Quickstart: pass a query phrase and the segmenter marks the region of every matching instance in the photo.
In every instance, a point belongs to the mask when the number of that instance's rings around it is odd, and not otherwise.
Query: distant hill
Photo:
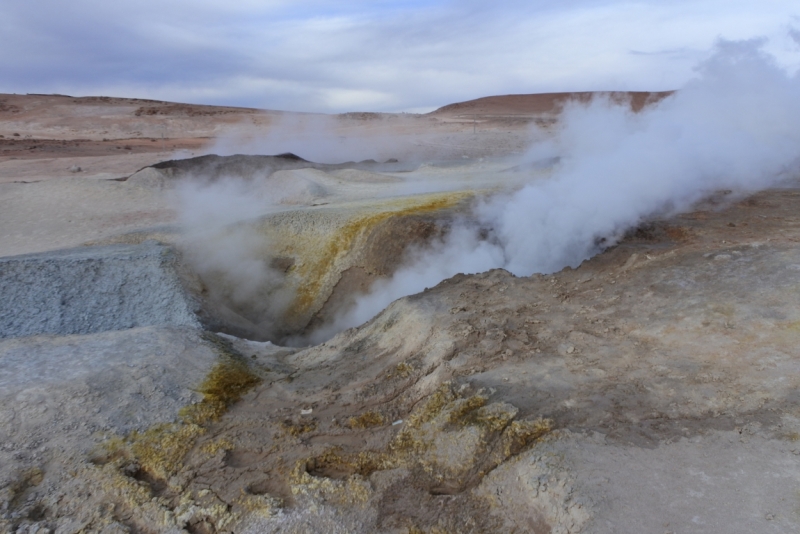
[[[589,101],[593,96],[608,95],[613,100],[620,102],[628,101],[634,111],[638,111],[648,104],[657,102],[674,93],[674,91],[663,91],[661,92],[573,92],[505,95],[484,97],[468,101],[450,104],[433,111],[429,115],[463,116],[470,115],[535,115],[550,114],[558,111],[569,100]]]

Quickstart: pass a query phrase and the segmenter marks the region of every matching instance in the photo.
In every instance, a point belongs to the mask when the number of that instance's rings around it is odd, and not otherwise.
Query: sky
[[[450,103],[489,95],[592,90],[664,90],[678,88],[695,75],[694,66],[708,56],[717,40],[767,39],[765,47],[786,69],[796,69],[800,24],[800,3],[795,0],[492,0],[428,0],[114,0],[3,0],[0,4],[0,92],[114,96],[327,113],[358,111],[425,112]]]

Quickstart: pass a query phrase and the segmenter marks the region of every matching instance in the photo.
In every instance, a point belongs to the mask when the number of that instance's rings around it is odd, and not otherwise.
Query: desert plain
[[[382,306],[353,324],[341,322],[361,295],[390,278],[413,254],[453,233],[481,199],[549,178],[558,161],[524,159],[527,147],[558,129],[563,102],[593,98],[585,93],[491,97],[442,107],[428,114],[355,113],[318,115],[116,98],[0,94],[0,531],[19,533],[499,532],[540,533],[787,533],[800,531],[800,246],[800,189],[796,176],[754,195],[715,190],[685,211],[644,221],[589,260],[553,273],[516,276],[502,269],[451,276]],[[638,112],[670,94],[620,93],[611,96]]]

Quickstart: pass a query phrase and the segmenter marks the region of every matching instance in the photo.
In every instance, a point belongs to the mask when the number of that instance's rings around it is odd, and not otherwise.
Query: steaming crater
[[[363,323],[398,298],[424,289],[456,274],[503,268],[517,275],[552,272],[577,265],[621,239],[627,230],[653,217],[683,212],[721,188],[743,195],[779,183],[797,169],[797,78],[777,69],[755,43],[721,44],[716,55],[699,67],[697,81],[635,113],[610,97],[566,104],[557,127],[523,157],[510,161],[464,161],[423,165],[373,160],[332,164],[315,163],[290,153],[273,156],[210,156],[161,162],[131,175],[127,187],[153,189],[172,197],[179,211],[181,231],[172,237],[192,273],[187,284],[203,303],[201,316],[208,327],[244,337],[282,342],[321,341],[339,331]]]
[[[403,259],[407,247],[443,237],[456,214],[466,212],[475,193],[469,191],[435,193],[341,206],[326,206],[313,209],[295,209],[267,215],[228,226],[204,237],[202,242],[189,240],[183,241],[184,256],[198,268],[206,296],[205,317],[210,328],[253,339],[284,341],[290,336],[301,336],[328,322],[353,303],[355,295],[366,292],[375,280],[391,276]],[[258,259],[270,276],[250,294],[238,298],[226,290],[235,274],[220,264],[207,269],[197,249],[205,251],[241,240],[245,235],[248,252],[259,250]]]
[[[191,274],[185,283],[202,301],[200,316],[207,328],[251,339],[296,344],[323,339],[346,327],[336,322],[351,312],[360,296],[368,293],[376,281],[387,280],[408,260],[408,252],[445,241],[454,223],[468,216],[477,198],[499,190],[517,187],[530,176],[519,172],[499,173],[510,165],[506,160],[474,161],[409,166],[396,161],[381,163],[370,161],[332,165],[310,162],[290,154],[275,156],[210,156],[165,162],[139,171],[128,180],[133,186],[169,190],[181,212],[182,234],[174,239]]]

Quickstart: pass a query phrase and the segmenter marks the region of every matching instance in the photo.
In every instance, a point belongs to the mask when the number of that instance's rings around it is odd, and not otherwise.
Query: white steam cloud
[[[234,327],[236,334],[267,339],[276,335],[277,320],[291,302],[292,294],[285,286],[283,273],[269,266],[270,253],[268,243],[253,225],[243,222],[264,214],[272,204],[284,197],[282,192],[264,186],[265,179],[250,180],[229,178],[211,182],[189,178],[179,183],[174,192],[174,199],[184,232],[178,244],[184,258],[203,282],[207,297],[220,316],[216,318]]]
[[[551,178],[528,184],[515,192],[489,199],[476,208],[472,224],[457,225],[445,239],[424,250],[416,249],[410,253],[408,262],[387,281],[377,283],[368,294],[360,297],[350,312],[313,333],[311,342],[320,342],[343,329],[363,323],[399,297],[420,291],[458,273],[473,273],[502,267],[517,275],[555,272],[567,266],[574,267],[619,240],[626,230],[649,218],[684,211],[711,193],[725,188],[744,195],[797,176],[800,160],[800,77],[784,70],[762,48],[763,40],[719,43],[712,57],[697,67],[697,77],[678,92],[637,114],[607,99],[597,99],[587,104],[572,103],[564,111],[557,134],[548,142],[531,147],[528,160],[559,157]],[[489,230],[490,240],[478,237]]]
[[[393,158],[409,159],[419,141],[414,135],[401,135],[402,125],[416,120],[402,114],[389,117],[365,113],[354,113],[335,116],[312,114],[266,114],[260,119],[267,122],[266,126],[241,125],[238,129],[229,132],[218,140],[209,152],[221,155],[246,154],[264,154],[275,155],[285,153],[293,153],[305,159],[319,163],[338,163],[368,160],[383,161]]]

